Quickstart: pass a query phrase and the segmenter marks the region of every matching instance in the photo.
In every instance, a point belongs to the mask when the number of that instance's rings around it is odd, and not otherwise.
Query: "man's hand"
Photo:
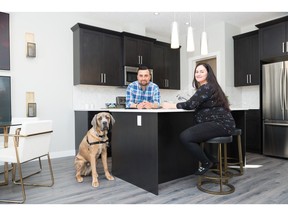
[[[154,106],[157,106],[153,103],[151,103],[147,101],[144,101],[142,102],[137,105],[137,109],[150,109],[157,108]]]

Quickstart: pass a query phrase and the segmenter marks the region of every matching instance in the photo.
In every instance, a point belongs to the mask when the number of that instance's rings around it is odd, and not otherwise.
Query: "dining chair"
[[[26,199],[25,187],[26,185],[33,186],[43,186],[49,187],[53,186],[54,182],[54,177],[50,158],[49,151],[52,133],[52,120],[37,120],[33,121],[25,121],[17,128],[13,134],[8,135],[14,139],[12,145],[10,140],[7,148],[0,149],[0,161],[5,162],[11,163],[13,168],[12,171],[12,179],[13,183],[21,185],[22,193],[22,199],[12,199],[14,200],[6,199],[0,199],[0,202],[20,203],[24,203]],[[50,179],[49,183],[40,181],[40,183],[32,182],[27,182],[26,179],[30,177],[40,173],[42,170],[41,157],[47,157],[48,161],[48,165],[50,173]],[[24,163],[31,162],[31,165],[34,166],[36,158],[39,162],[40,170],[37,166],[37,171],[23,177],[22,170],[22,166]],[[18,175],[16,180],[16,173],[18,169]]]

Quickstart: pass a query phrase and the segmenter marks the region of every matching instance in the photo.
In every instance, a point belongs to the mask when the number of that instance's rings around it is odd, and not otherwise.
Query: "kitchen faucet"
[[[182,100],[183,100],[187,101],[188,100],[184,97],[178,94],[177,96],[176,96],[179,101]]]

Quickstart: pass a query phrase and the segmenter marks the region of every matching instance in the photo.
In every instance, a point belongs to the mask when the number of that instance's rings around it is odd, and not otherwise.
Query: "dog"
[[[107,157],[107,145],[109,144],[109,140],[107,135],[109,130],[115,122],[115,120],[111,114],[107,112],[100,112],[94,116],[91,122],[92,127],[86,134],[82,140],[79,146],[79,151],[75,158],[74,164],[76,171],[76,180],[80,183],[84,181],[82,176],[86,176],[92,174],[92,187],[99,187],[98,174],[96,168],[98,158],[101,154],[102,163],[104,168],[105,175],[108,180],[114,180],[114,177],[110,174],[108,170]]]

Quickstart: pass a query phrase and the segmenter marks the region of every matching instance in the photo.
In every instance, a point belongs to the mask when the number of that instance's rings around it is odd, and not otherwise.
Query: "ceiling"
[[[221,22],[225,22],[239,27],[241,28],[245,27],[254,26],[254,25],[288,15],[288,12],[204,12],[160,12],[159,15],[156,15],[152,12],[86,12],[82,14],[84,14],[90,18],[97,19],[101,21],[123,26],[140,25],[145,27],[146,33],[154,35],[154,34],[159,35],[163,37],[170,37],[171,24],[174,20],[175,15],[175,21],[179,22],[178,23],[180,36],[182,34],[186,34],[187,28],[187,23],[190,19],[191,14],[191,25],[195,31],[202,31],[204,24],[204,16],[205,18],[205,24],[206,28]]]

